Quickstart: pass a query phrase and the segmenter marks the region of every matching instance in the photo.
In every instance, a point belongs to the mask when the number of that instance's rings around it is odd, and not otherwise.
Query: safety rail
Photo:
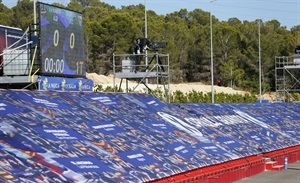
[[[169,75],[170,69],[169,62],[169,54],[163,54],[156,52],[157,53],[135,54],[113,54],[113,73],[114,77],[113,84],[113,88],[116,88],[116,78],[122,79],[121,80],[117,91],[121,91],[122,83],[124,78],[126,81],[126,86],[125,90],[127,94],[129,91],[128,80],[132,80],[136,82],[136,85],[131,88],[133,92],[141,92],[137,90],[140,85],[144,85],[146,93],[151,93],[151,90],[154,89],[158,90],[163,89],[165,97],[165,101],[170,102],[170,80]],[[149,83],[153,86],[151,88]]]

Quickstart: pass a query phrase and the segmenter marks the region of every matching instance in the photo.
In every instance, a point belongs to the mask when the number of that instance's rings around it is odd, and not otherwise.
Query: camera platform
[[[137,92],[136,90],[139,85],[144,85],[146,89],[145,88],[146,93],[151,92],[149,85],[149,83],[156,84],[158,90],[159,88],[163,88],[167,99],[169,101],[170,84],[169,71],[169,54],[161,54],[157,52],[156,53],[134,54],[113,54],[113,69],[114,81],[113,85],[116,86],[115,79],[117,78],[121,79],[119,84],[118,91],[120,92],[123,80],[125,79],[126,83],[126,87],[125,91],[126,93],[131,92]],[[136,87],[128,89],[128,80],[133,80],[137,82]],[[136,65],[135,59],[140,59],[140,64]]]

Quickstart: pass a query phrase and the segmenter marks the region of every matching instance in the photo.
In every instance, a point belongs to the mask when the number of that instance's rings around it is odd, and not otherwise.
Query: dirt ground
[[[170,92],[180,91],[184,93],[188,93],[193,90],[197,92],[211,92],[212,87],[210,86],[212,85],[206,85],[202,83],[198,82],[196,83],[189,83],[171,84],[170,82]],[[95,73],[88,73],[87,72],[86,77],[92,80],[93,80],[95,85],[102,85],[104,89],[105,88],[109,86],[112,87],[115,85],[119,86],[121,81],[118,77],[114,79],[113,75],[109,75],[107,76],[103,75],[99,75]],[[247,92],[243,91],[237,90],[229,87],[225,87],[214,85],[214,89],[216,93],[220,93],[237,94],[244,94]],[[140,84],[136,82],[129,81],[128,84],[128,88],[137,92],[144,92],[146,91],[146,87],[142,84]],[[274,93],[267,93],[263,95],[262,99],[273,101],[275,100],[275,96]],[[147,86],[151,89],[163,89],[163,85],[150,84]],[[121,87],[124,91],[126,88],[125,79],[122,83]]]

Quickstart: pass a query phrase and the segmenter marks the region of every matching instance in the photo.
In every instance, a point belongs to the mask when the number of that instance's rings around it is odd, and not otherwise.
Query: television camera
[[[140,53],[143,53],[144,50],[157,51],[158,49],[165,48],[167,47],[167,43],[165,42],[151,42],[146,38],[137,38],[141,41],[139,43],[140,49]]]
[[[145,49],[146,50],[155,51],[157,52],[158,50],[158,49],[167,47],[167,43],[165,42],[151,42],[146,38],[137,38],[137,42],[139,46],[140,50],[140,53],[143,53]],[[147,70],[149,66],[152,62],[155,59],[164,73],[164,69],[162,65],[163,65],[161,59],[160,60],[159,56],[157,57],[154,55],[147,66],[145,70]],[[139,63],[140,61],[140,57],[136,58],[136,63]],[[159,54],[157,53],[155,54],[157,55]]]
[[[294,53],[296,54],[300,54],[300,46],[298,44],[295,48]]]

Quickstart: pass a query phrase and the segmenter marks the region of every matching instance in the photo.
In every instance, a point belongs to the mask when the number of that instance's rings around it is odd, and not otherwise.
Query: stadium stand
[[[285,158],[290,162],[300,161],[300,146],[299,142],[300,124],[299,104],[295,103],[241,104],[171,104],[162,102],[150,95],[133,93],[102,93],[80,92],[34,91],[16,90],[0,90],[0,158],[0,182],[127,182],[131,183],[142,182],[233,182],[256,174],[266,170],[282,170]]]

